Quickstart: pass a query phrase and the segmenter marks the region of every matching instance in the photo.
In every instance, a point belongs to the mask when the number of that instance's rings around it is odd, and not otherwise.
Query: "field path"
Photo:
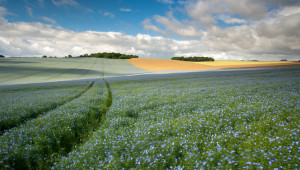
[[[167,70],[203,70],[212,69],[233,68],[242,68],[263,67],[268,67],[281,66],[300,65],[300,62],[262,62],[258,61],[254,62],[242,61],[226,61],[222,63],[212,62],[205,62],[197,63],[195,62],[181,61],[165,59],[152,59],[138,58],[136,59],[129,59],[128,61],[135,66],[142,69],[154,71]]]
[[[94,81],[90,83],[84,88],[75,95],[67,98],[66,99],[54,104],[48,106],[42,107],[40,107],[36,109],[34,109],[30,112],[29,113],[31,114],[27,114],[19,115],[16,119],[14,116],[14,120],[6,119],[6,121],[1,120],[0,125],[0,135],[2,135],[4,131],[6,131],[12,128],[19,126],[23,124],[27,121],[34,119],[39,116],[41,115],[45,115],[46,113],[56,109],[61,106],[66,104],[67,103],[71,102],[76,99],[83,95],[85,93],[93,86],[94,82]]]

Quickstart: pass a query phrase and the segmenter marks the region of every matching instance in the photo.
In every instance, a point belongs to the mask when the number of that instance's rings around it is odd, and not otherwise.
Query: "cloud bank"
[[[11,15],[4,7],[0,7],[0,53],[7,56],[40,56],[45,55],[62,57],[70,54],[75,56],[87,53],[102,52],[117,52],[138,55],[145,58],[170,58],[174,56],[204,56],[213,57],[218,60],[222,59],[243,60],[278,60],[282,59],[295,60],[300,60],[300,1],[292,0],[206,0],[194,0],[196,1],[181,2],[181,7],[180,11],[186,15],[186,19],[178,18],[175,11],[170,10],[165,16],[155,15],[150,18],[146,18],[142,23],[144,29],[151,30],[162,36],[152,36],[140,33],[136,35],[127,35],[126,33],[114,32],[99,32],[91,31],[77,32],[61,28],[53,19],[46,17],[40,18],[51,24],[45,24],[38,22],[18,22],[12,23],[4,18],[7,15]],[[77,6],[74,0],[51,0],[56,6],[69,5]],[[174,1],[159,1],[165,4],[174,4]],[[181,38],[175,40],[172,36],[177,36]]]
[[[155,32],[162,35],[196,38],[202,39],[198,42],[206,47],[207,51],[202,53],[217,53],[221,56],[229,56],[226,58],[234,58],[232,57],[247,59],[272,60],[277,60],[281,58],[285,58],[293,60],[300,60],[300,1],[292,0],[208,0],[198,0],[194,1],[183,2],[184,13],[189,17],[187,19],[177,20],[170,11],[164,16],[156,15],[151,18],[147,18],[143,23],[144,28]]]

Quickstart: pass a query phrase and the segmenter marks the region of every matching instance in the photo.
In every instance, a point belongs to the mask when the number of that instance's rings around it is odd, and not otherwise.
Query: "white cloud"
[[[288,15],[282,15],[286,9],[291,7],[286,7],[270,16],[244,25],[222,28],[216,25],[212,25],[205,30],[198,27],[191,21],[179,21],[170,13],[165,17],[156,15],[153,20],[147,19],[143,21],[144,27],[163,34],[167,31],[173,34],[177,34],[183,36],[188,36],[201,35],[201,40],[176,40],[159,36],[154,37],[149,35],[141,34],[134,36],[116,32],[98,32],[92,31],[76,32],[51,25],[39,23],[40,22],[33,23],[21,22],[11,23],[2,17],[0,17],[0,51],[7,56],[40,56],[44,55],[59,56],[64,56],[70,54],[74,56],[87,53],[104,52],[117,52],[129,54],[135,54],[147,58],[170,58],[177,55],[194,56],[210,56],[219,59],[248,59],[271,60],[278,60],[285,58],[292,60],[299,60],[300,50],[300,28],[300,14],[296,12]],[[167,28],[164,30],[152,24],[152,20]]]
[[[128,8],[120,8],[120,11],[125,12],[131,12],[132,10]]]
[[[267,12],[267,8],[268,7],[264,6],[263,1],[260,1],[256,0],[254,3],[253,0],[224,0],[223,2],[225,3],[224,6],[226,6],[229,13],[230,12],[232,14],[236,14],[249,19],[257,19],[265,17],[268,13]],[[219,1],[216,3],[220,3],[223,1],[219,0],[217,0]]]
[[[8,15],[14,15],[12,13],[8,12],[8,11],[5,7],[1,7],[0,5],[0,17],[2,17]]]
[[[227,15],[221,15],[218,17],[216,18],[219,19],[223,21],[227,24],[243,24],[247,23],[247,20],[238,18],[233,18]]]
[[[109,16],[110,18],[114,18],[116,16],[112,13],[108,12],[104,12],[103,16]]]
[[[168,13],[167,16],[167,17],[157,15],[152,18],[158,23],[164,26],[168,32],[172,32],[170,34],[182,37],[199,37],[202,35],[202,31],[197,29],[193,24],[194,23],[190,22],[183,23],[179,21],[173,17],[172,13]],[[151,23],[150,19],[147,19],[143,21],[144,28],[147,29],[152,30],[158,33],[161,33],[165,35],[168,35],[167,32],[160,29],[156,26]]]
[[[166,32],[157,27],[158,26],[153,25],[150,19],[146,19],[142,22],[144,29],[149,30],[151,30],[157,33],[164,35],[166,35]]]
[[[59,6],[69,6],[67,5],[76,7],[80,6],[79,3],[78,3],[74,0],[52,0],[52,2],[54,5],[58,7]]]
[[[157,0],[158,2],[166,4],[173,4],[175,2],[172,0]]]
[[[300,6],[290,6],[292,7],[288,7],[281,9],[283,10],[278,11],[278,15],[285,16],[289,16],[295,14],[299,14],[300,12]]]
[[[43,16],[42,18],[41,16],[41,19],[54,25],[56,24],[56,21],[54,19],[47,17]]]
[[[144,28],[158,33],[164,35],[174,35],[184,37],[202,37],[198,41],[192,42],[202,47],[202,54],[211,54],[219,58],[228,59],[244,59],[277,60],[281,58],[285,58],[299,60],[300,52],[300,1],[290,0],[285,1],[279,0],[201,0],[183,2],[184,10],[183,14],[188,14],[184,20],[175,18],[172,13],[168,13],[164,16],[155,15],[152,20],[148,19],[143,21]],[[200,52],[195,48],[194,52],[183,51],[178,48],[177,54],[192,54]]]
[[[65,6],[65,7],[67,6],[71,6],[75,7],[79,9],[83,9],[85,11],[89,12],[93,12],[93,10],[89,8],[87,8],[79,4],[77,1],[73,0],[52,0],[52,2],[56,7]]]

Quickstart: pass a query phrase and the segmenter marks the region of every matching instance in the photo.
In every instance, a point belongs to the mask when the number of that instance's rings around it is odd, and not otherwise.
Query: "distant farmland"
[[[115,60],[86,58],[78,59],[0,58],[0,128],[0,169],[133,169],[280,169],[299,169],[299,158],[300,65],[280,67],[228,69],[229,65],[233,68],[236,63],[219,62],[194,64],[188,66],[203,71],[185,72],[158,72],[141,69],[130,64],[135,61],[159,70],[171,70],[175,67],[182,70],[181,66],[188,67],[181,61],[170,62],[166,60],[151,60],[152,65],[147,63],[150,59]],[[203,72],[204,67],[211,69]]]
[[[0,59],[0,85],[18,84],[37,83],[42,82],[65,81],[69,80],[90,79],[101,78],[103,72],[106,77],[122,75],[127,75],[134,74],[150,72],[138,68],[133,66],[126,60],[108,59],[86,58],[20,58],[6,58],[4,59]]]
[[[201,70],[214,69],[235,68],[244,68],[263,67],[286,66],[293,65],[300,65],[300,62],[294,62],[278,61],[273,62],[255,61],[210,61],[198,62],[180,61],[164,59],[146,59],[141,58],[137,59],[134,59],[128,60],[129,62],[137,67],[144,69],[153,71],[166,70]]]

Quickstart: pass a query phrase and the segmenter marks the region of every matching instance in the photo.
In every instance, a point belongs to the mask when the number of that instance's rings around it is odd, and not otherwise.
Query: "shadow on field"
[[[280,66],[278,67],[272,67],[250,68],[243,68],[221,69],[202,70],[196,71],[159,71],[153,72],[149,74],[131,75],[125,76],[112,77],[108,77],[105,79],[109,81],[126,80],[147,79],[155,79],[176,78],[189,78],[196,77],[194,78],[201,77],[218,77],[239,76],[252,76],[256,74],[276,73],[280,74],[284,72],[285,71],[295,71],[300,73],[300,66]]]
[[[109,82],[113,81],[130,80],[140,80],[147,79],[147,80],[151,79],[155,80],[156,79],[191,78],[209,77],[216,78],[220,77],[239,76],[254,76],[258,74],[263,74],[270,73],[270,76],[274,75],[274,73],[279,74],[285,74],[285,71],[292,71],[299,72],[300,76],[300,66],[281,66],[279,67],[274,67],[252,68],[228,69],[201,70],[199,71],[160,71],[152,72],[137,74],[123,74],[125,75],[111,73],[107,72],[105,74],[105,80]],[[16,88],[32,86],[46,85],[53,85],[61,83],[66,83],[88,81],[101,81],[103,78],[90,78],[92,79],[69,80],[65,81],[46,82],[27,84],[4,85],[0,85],[0,90],[8,87],[12,88]],[[90,71],[83,69],[72,69],[73,74],[78,74],[83,71]],[[60,69],[54,69],[49,71],[53,73],[60,73],[63,71]],[[92,71],[93,74],[101,74],[101,72],[96,71]],[[33,68],[33,70],[38,70],[42,71],[42,69]],[[64,71],[68,71],[71,69],[67,69]],[[43,70],[48,70],[47,68]]]
[[[0,59],[0,63],[4,63],[15,64],[31,63],[38,63],[40,62],[26,61],[21,61],[9,60],[5,59],[4,61],[4,59]]]
[[[87,69],[71,68],[54,68],[32,67],[31,67],[13,66],[1,66],[0,68],[0,72],[7,72],[12,71],[15,73],[13,74],[18,74],[22,75],[24,71],[25,72],[31,72],[33,73],[44,72],[51,75],[52,74],[61,74],[65,73],[77,75],[81,75],[88,72],[90,74],[101,74],[101,72],[99,71],[91,70]]]

